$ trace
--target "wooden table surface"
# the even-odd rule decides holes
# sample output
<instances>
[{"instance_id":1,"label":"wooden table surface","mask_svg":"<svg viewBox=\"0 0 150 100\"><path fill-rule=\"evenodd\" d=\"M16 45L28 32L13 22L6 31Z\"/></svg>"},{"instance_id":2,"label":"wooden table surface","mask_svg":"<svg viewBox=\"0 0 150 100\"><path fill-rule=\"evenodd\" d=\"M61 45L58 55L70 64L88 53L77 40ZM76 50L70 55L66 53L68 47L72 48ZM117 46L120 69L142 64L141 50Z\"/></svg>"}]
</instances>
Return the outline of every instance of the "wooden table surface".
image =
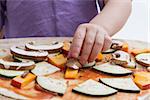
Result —
<instances>
[{"instance_id":1,"label":"wooden table surface","mask_svg":"<svg viewBox=\"0 0 150 100\"><path fill-rule=\"evenodd\" d=\"M139 96L146 93L150 93L150 90L142 91L138 94L134 93L129 93L119 92L116 94L111 96L105 97L91 97L78 94L74 93L71 92L71 89L73 88L69 88L66 94L61 98L57 97L52 99L55 100L61 99L66 100L136 100L137 96ZM60 41L71 40L71 38L63 37L46 37L42 38L38 37L40 38L26 38L10 39L4 39L0 40L0 49L8 49L11 47L9 46L15 45L24 44L30 41L36 41L38 43L48 43L52 41ZM130 47L135 48L150 48L150 44L149 44L145 42L129 40L122 40L128 42ZM0 100L13 100L6 97L0 95ZM89 73L95 74L93 72L89 70L86 74ZM105 77L111 77L113 76L105 75ZM98 74L100 77L101 75L104 76L102 74ZM91 77L94 78L98 78L96 77ZM127 76L125 77L129 77L131 76ZM97 75L96 73L95 75Z\"/></svg>"}]
</instances>

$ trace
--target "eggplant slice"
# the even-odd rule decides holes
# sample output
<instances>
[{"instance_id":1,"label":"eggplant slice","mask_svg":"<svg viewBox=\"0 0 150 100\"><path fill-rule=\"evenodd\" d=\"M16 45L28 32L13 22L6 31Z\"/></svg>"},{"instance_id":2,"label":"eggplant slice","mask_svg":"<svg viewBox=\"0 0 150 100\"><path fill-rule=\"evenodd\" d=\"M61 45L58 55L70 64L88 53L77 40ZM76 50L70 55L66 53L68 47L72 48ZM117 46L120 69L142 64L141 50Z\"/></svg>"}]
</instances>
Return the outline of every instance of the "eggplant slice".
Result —
<instances>
[{"instance_id":1,"label":"eggplant slice","mask_svg":"<svg viewBox=\"0 0 150 100\"><path fill-rule=\"evenodd\" d=\"M105 51L102 51L102 54L108 54L113 53L117 50L113 49L109 49Z\"/></svg>"},{"instance_id":2,"label":"eggplant slice","mask_svg":"<svg viewBox=\"0 0 150 100\"><path fill-rule=\"evenodd\" d=\"M122 49L123 43L122 41L116 40L112 40L112 44L110 48L110 49L107 50L102 52L102 54L108 54L113 53L118 50Z\"/></svg>"},{"instance_id":3,"label":"eggplant slice","mask_svg":"<svg viewBox=\"0 0 150 100\"><path fill-rule=\"evenodd\" d=\"M37 62L35 68L30 71L37 76L41 76L50 74L54 73L58 71L59 71L61 70L57 67L54 67L56 66L49 64L51 63L45 62L39 62L38 64Z\"/></svg>"},{"instance_id":4,"label":"eggplant slice","mask_svg":"<svg viewBox=\"0 0 150 100\"><path fill-rule=\"evenodd\" d=\"M136 85L131 78L101 78L100 81L101 82L106 85L113 88L118 90L119 91L124 92L135 93L139 93L140 91L140 90Z\"/></svg>"},{"instance_id":5,"label":"eggplant slice","mask_svg":"<svg viewBox=\"0 0 150 100\"><path fill-rule=\"evenodd\" d=\"M83 65L83 68L87 68L92 67L96 64L96 61L94 61Z\"/></svg>"},{"instance_id":6,"label":"eggplant slice","mask_svg":"<svg viewBox=\"0 0 150 100\"><path fill-rule=\"evenodd\" d=\"M9 90L5 88L0 87L0 94L7 97L18 100L29 100L29 98L23 96L18 94L11 90Z\"/></svg>"},{"instance_id":7,"label":"eggplant slice","mask_svg":"<svg viewBox=\"0 0 150 100\"><path fill-rule=\"evenodd\" d=\"M150 66L150 53L141 53L143 54L138 54L135 58L137 63L138 63L143 66L148 67Z\"/></svg>"},{"instance_id":8,"label":"eggplant slice","mask_svg":"<svg viewBox=\"0 0 150 100\"><path fill-rule=\"evenodd\" d=\"M12 78L23 74L25 71L20 71L12 70L0 69L0 76L3 76L8 78Z\"/></svg>"},{"instance_id":9,"label":"eggplant slice","mask_svg":"<svg viewBox=\"0 0 150 100\"><path fill-rule=\"evenodd\" d=\"M112 95L118 92L117 91L117 90L114 89L100 83L91 79L88 80L80 84L74 88L73 89L72 91L78 93L90 96L107 96Z\"/></svg>"},{"instance_id":10,"label":"eggplant slice","mask_svg":"<svg viewBox=\"0 0 150 100\"><path fill-rule=\"evenodd\" d=\"M51 91L49 92L54 92L59 94L63 94L61 95L65 94L65 93L67 89L67 85L65 80L60 80L48 77L40 76L38 76L36 80L39 86L46 90Z\"/></svg>"},{"instance_id":11,"label":"eggplant slice","mask_svg":"<svg viewBox=\"0 0 150 100\"><path fill-rule=\"evenodd\" d=\"M23 62L14 62L6 61L2 59L0 59L0 68L5 69L19 70L29 70L34 68L35 66L35 62L31 61Z\"/></svg>"},{"instance_id":12,"label":"eggplant slice","mask_svg":"<svg viewBox=\"0 0 150 100\"><path fill-rule=\"evenodd\" d=\"M112 40L112 42L111 49L120 50L122 48L123 44L123 42L118 40Z\"/></svg>"},{"instance_id":13,"label":"eggplant slice","mask_svg":"<svg viewBox=\"0 0 150 100\"><path fill-rule=\"evenodd\" d=\"M109 63L105 63L103 64L94 66L93 68L98 71L100 71L107 74L118 76L122 76L132 74L132 71L126 69L118 65L114 65Z\"/></svg>"},{"instance_id":14,"label":"eggplant slice","mask_svg":"<svg viewBox=\"0 0 150 100\"><path fill-rule=\"evenodd\" d=\"M129 56L131 55L126 52L119 50L115 52L112 54L112 60L111 61L116 64L121 65L127 65L128 63L129 62L130 62L131 57Z\"/></svg>"},{"instance_id":15,"label":"eggplant slice","mask_svg":"<svg viewBox=\"0 0 150 100\"><path fill-rule=\"evenodd\" d=\"M16 46L12 46L10 49L11 52L13 56L21 58L26 59L37 61L42 61L46 59L48 55L48 52L46 51L27 51L22 48L20 48L21 46L20 47Z\"/></svg>"},{"instance_id":16,"label":"eggplant slice","mask_svg":"<svg viewBox=\"0 0 150 100\"><path fill-rule=\"evenodd\" d=\"M115 52L112 54L112 56L111 63L122 66L128 68L136 68L136 63L135 62L131 57L129 53L119 50Z\"/></svg>"},{"instance_id":17,"label":"eggplant slice","mask_svg":"<svg viewBox=\"0 0 150 100\"><path fill-rule=\"evenodd\" d=\"M61 42L54 42L50 44L42 44L38 45L33 41L34 42L30 42L26 44L25 45L26 49L29 50L40 51L38 50L47 51L50 53L53 52L57 52L62 49L62 48L64 44Z\"/></svg>"},{"instance_id":18,"label":"eggplant slice","mask_svg":"<svg viewBox=\"0 0 150 100\"><path fill-rule=\"evenodd\" d=\"M18 62L23 62L32 61L34 60L24 59L17 57L13 56L13 59Z\"/></svg>"},{"instance_id":19,"label":"eggplant slice","mask_svg":"<svg viewBox=\"0 0 150 100\"><path fill-rule=\"evenodd\" d=\"M73 58L69 58L66 63L65 66L72 69L77 69L81 68L81 65L79 61L78 60L78 59Z\"/></svg>"}]
</instances>

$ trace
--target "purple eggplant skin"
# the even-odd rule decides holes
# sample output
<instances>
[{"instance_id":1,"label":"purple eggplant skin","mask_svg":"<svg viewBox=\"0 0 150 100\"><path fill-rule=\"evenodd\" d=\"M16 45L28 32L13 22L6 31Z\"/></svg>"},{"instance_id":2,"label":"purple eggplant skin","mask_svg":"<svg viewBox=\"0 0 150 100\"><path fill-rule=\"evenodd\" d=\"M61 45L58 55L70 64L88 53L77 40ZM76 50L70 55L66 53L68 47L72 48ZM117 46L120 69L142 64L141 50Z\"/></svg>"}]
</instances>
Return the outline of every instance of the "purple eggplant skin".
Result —
<instances>
[{"instance_id":1,"label":"purple eggplant skin","mask_svg":"<svg viewBox=\"0 0 150 100\"><path fill-rule=\"evenodd\" d=\"M91 69L98 73L100 72L104 74L106 74L112 76L125 76L133 74L133 72L120 74L112 73L102 71L94 69Z\"/></svg>"},{"instance_id":2,"label":"purple eggplant skin","mask_svg":"<svg viewBox=\"0 0 150 100\"><path fill-rule=\"evenodd\" d=\"M85 93L80 92L73 89L72 88L72 92L84 95L94 97L104 97L113 95L117 93L117 91L113 93L105 95L93 95Z\"/></svg>"},{"instance_id":3,"label":"purple eggplant skin","mask_svg":"<svg viewBox=\"0 0 150 100\"><path fill-rule=\"evenodd\" d=\"M99 81L100 82L105 85L117 90L120 92L133 93L139 93L141 91L139 90L126 90L113 87L107 84L102 81L101 80L100 78Z\"/></svg>"}]
</instances>

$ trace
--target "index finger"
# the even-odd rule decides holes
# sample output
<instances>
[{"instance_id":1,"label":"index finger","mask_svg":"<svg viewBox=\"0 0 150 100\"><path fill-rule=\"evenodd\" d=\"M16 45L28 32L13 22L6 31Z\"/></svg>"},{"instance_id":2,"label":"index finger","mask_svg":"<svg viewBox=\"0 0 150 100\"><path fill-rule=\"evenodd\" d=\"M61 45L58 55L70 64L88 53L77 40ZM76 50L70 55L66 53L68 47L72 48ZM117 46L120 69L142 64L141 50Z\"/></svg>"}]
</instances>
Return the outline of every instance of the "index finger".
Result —
<instances>
[{"instance_id":1,"label":"index finger","mask_svg":"<svg viewBox=\"0 0 150 100\"><path fill-rule=\"evenodd\" d=\"M79 56L82 46L85 36L86 31L86 27L79 26L76 31L74 35L73 42L72 43L68 57L78 58L77 57Z\"/></svg>"}]
</instances>

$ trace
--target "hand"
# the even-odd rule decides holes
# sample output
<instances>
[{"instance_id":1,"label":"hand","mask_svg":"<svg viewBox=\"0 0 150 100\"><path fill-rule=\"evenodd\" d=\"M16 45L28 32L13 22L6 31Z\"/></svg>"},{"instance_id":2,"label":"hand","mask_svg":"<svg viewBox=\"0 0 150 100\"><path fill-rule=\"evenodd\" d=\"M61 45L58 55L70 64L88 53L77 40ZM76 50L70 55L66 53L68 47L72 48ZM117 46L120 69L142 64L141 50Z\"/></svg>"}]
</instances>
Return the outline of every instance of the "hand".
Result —
<instances>
[{"instance_id":1,"label":"hand","mask_svg":"<svg viewBox=\"0 0 150 100\"><path fill-rule=\"evenodd\" d=\"M111 43L111 39L107 32L106 33L105 29L97 25L88 23L87 24L83 24L79 25L74 35L73 41L72 43L68 57L78 58L79 56L80 54L80 56L79 60L81 64L83 64L94 61L96 58L99 52L102 51L106 50L110 47Z\"/></svg>"}]
</instances>

